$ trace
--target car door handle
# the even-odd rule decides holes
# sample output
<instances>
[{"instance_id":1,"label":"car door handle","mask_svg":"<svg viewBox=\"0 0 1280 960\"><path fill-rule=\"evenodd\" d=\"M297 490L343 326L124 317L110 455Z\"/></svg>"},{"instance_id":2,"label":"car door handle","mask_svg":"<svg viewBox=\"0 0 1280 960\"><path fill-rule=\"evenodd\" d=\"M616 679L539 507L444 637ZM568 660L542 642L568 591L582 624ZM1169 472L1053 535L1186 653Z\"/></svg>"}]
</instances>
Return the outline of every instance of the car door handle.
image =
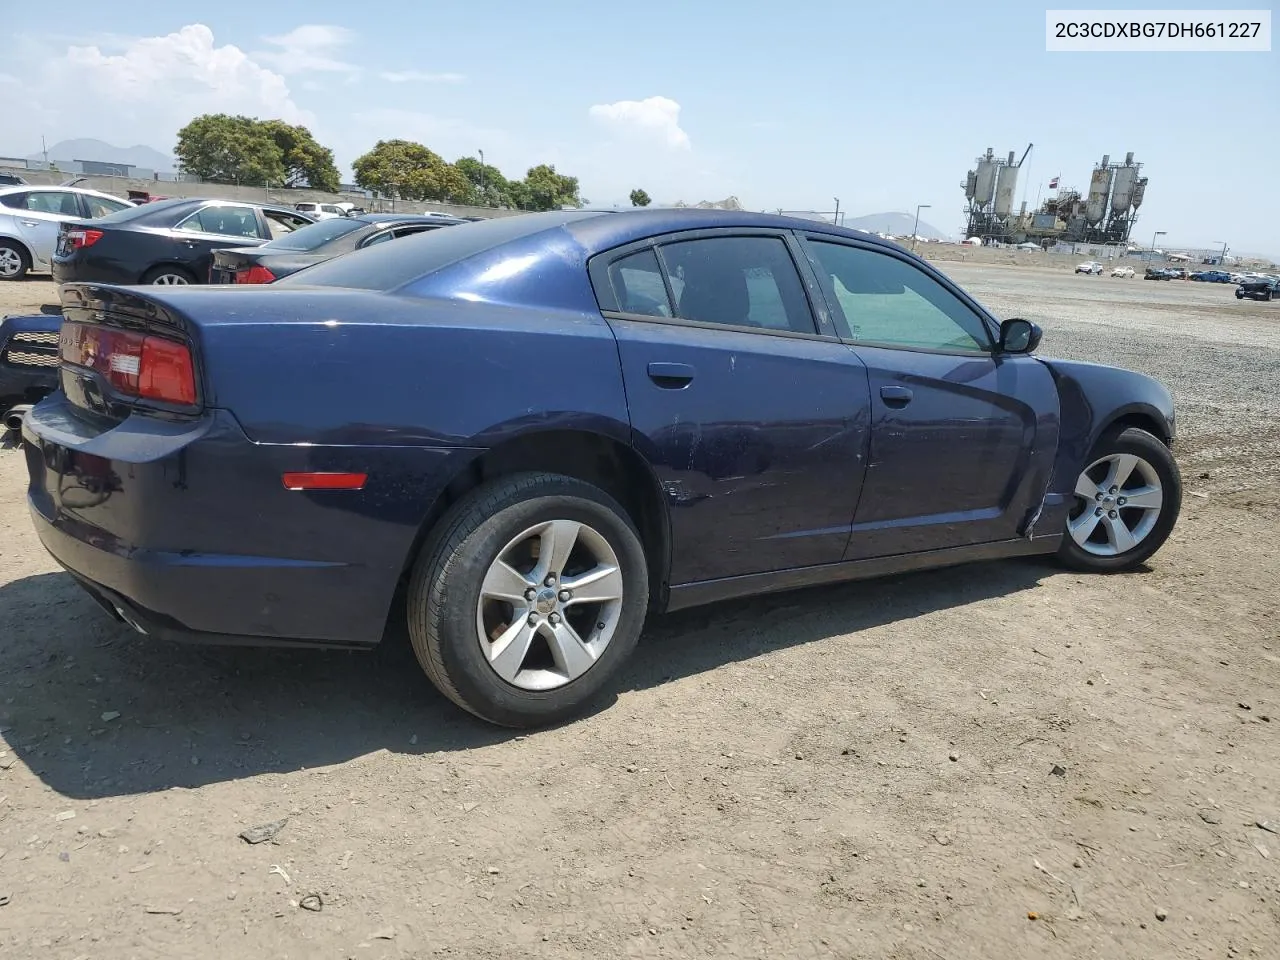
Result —
<instances>
[{"instance_id":1,"label":"car door handle","mask_svg":"<svg viewBox=\"0 0 1280 960\"><path fill-rule=\"evenodd\" d=\"M896 407L903 407L910 403L913 398L913 391L906 387L886 385L881 387L880 392L881 397L887 406Z\"/></svg>"},{"instance_id":2,"label":"car door handle","mask_svg":"<svg viewBox=\"0 0 1280 960\"><path fill-rule=\"evenodd\" d=\"M24 219L20 221L24 226L31 227L36 227L40 226L41 222L36 220L28 220Z\"/></svg>"},{"instance_id":3,"label":"car door handle","mask_svg":"<svg viewBox=\"0 0 1280 960\"><path fill-rule=\"evenodd\" d=\"M665 389L680 389L688 385L694 377L695 371L693 366L685 363L665 362L650 362L647 367L647 372L650 379L658 386Z\"/></svg>"}]
</instances>

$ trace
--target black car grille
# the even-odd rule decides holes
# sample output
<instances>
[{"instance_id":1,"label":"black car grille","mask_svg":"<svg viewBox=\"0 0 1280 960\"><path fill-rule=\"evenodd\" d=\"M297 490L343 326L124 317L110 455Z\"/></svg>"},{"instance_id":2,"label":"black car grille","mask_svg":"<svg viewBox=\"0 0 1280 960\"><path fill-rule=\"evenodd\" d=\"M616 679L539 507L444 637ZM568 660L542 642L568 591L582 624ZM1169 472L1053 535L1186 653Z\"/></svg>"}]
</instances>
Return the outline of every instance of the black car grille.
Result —
<instances>
[{"instance_id":1,"label":"black car grille","mask_svg":"<svg viewBox=\"0 0 1280 960\"><path fill-rule=\"evenodd\" d=\"M0 357L0 363L13 367L26 368L56 368L59 364L59 334L50 332L34 332L20 331L13 334Z\"/></svg>"}]
</instances>

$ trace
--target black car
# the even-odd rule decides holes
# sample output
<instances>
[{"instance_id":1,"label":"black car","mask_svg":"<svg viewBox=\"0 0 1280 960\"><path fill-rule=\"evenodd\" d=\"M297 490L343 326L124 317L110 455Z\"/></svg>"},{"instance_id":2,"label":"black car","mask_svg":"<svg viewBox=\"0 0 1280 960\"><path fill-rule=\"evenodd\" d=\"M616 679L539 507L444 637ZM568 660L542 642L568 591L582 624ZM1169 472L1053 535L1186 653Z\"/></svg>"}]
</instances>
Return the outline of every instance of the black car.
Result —
<instances>
[{"instance_id":1,"label":"black car","mask_svg":"<svg viewBox=\"0 0 1280 960\"><path fill-rule=\"evenodd\" d=\"M1166 268L1148 267L1145 272L1144 279L1151 280L1171 280L1175 276L1174 272Z\"/></svg>"},{"instance_id":2,"label":"black car","mask_svg":"<svg viewBox=\"0 0 1280 960\"><path fill-rule=\"evenodd\" d=\"M230 245L259 245L315 222L314 218L287 207L219 200L174 198L132 207L104 217L61 224L52 264L53 277L56 282L83 281L128 284L189 284L208 281L213 250Z\"/></svg>"},{"instance_id":3,"label":"black car","mask_svg":"<svg viewBox=\"0 0 1280 960\"><path fill-rule=\"evenodd\" d=\"M1246 280L1239 285L1235 293L1237 300L1246 298L1265 301L1270 301L1274 299L1280 299L1280 279L1272 277L1257 277Z\"/></svg>"},{"instance_id":4,"label":"black car","mask_svg":"<svg viewBox=\"0 0 1280 960\"><path fill-rule=\"evenodd\" d=\"M214 250L211 283L268 283L312 265L377 243L466 222L456 218L407 214L364 214L323 220L300 229L288 235L258 246Z\"/></svg>"}]
</instances>

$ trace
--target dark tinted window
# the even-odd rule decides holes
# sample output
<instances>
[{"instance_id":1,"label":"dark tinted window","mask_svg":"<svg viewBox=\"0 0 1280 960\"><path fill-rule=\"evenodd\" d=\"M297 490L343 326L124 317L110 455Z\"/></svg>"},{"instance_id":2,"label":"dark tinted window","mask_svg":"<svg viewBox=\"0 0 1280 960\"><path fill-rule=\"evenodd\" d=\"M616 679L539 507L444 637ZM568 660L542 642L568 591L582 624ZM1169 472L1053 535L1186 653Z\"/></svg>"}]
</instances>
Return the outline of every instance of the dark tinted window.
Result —
<instances>
[{"instance_id":1,"label":"dark tinted window","mask_svg":"<svg viewBox=\"0 0 1280 960\"><path fill-rule=\"evenodd\" d=\"M576 212L554 212L503 217L430 231L390 244L384 243L328 261L276 281L274 285L320 285L375 290L394 290L448 265L510 242L557 227L569 221L595 215Z\"/></svg>"},{"instance_id":2,"label":"dark tinted window","mask_svg":"<svg viewBox=\"0 0 1280 960\"><path fill-rule=\"evenodd\" d=\"M987 351L991 346L990 336L980 317L947 289L912 264L892 256L869 249L819 241L809 241L820 268L830 278L845 325L845 335L855 340L900 347L972 352Z\"/></svg>"},{"instance_id":3,"label":"dark tinted window","mask_svg":"<svg viewBox=\"0 0 1280 960\"><path fill-rule=\"evenodd\" d=\"M672 243L661 247L676 302L676 316L687 320L808 333L816 332L800 277L784 241L774 237L726 237Z\"/></svg>"},{"instance_id":4,"label":"dark tinted window","mask_svg":"<svg viewBox=\"0 0 1280 960\"><path fill-rule=\"evenodd\" d=\"M215 204L203 208L177 224L176 229L183 231L235 237L258 238L260 229L254 208L217 205Z\"/></svg>"},{"instance_id":5,"label":"dark tinted window","mask_svg":"<svg viewBox=\"0 0 1280 960\"><path fill-rule=\"evenodd\" d=\"M610 281L621 312L650 316L671 317L673 313L656 255L651 248L630 255L611 264L609 270Z\"/></svg>"},{"instance_id":6,"label":"dark tinted window","mask_svg":"<svg viewBox=\"0 0 1280 960\"><path fill-rule=\"evenodd\" d=\"M77 195L71 192L51 191L34 191L26 195L25 208L31 211L77 217L82 216Z\"/></svg>"},{"instance_id":7,"label":"dark tinted window","mask_svg":"<svg viewBox=\"0 0 1280 960\"><path fill-rule=\"evenodd\" d=\"M1 195L0 198L0 203L7 207L18 209L26 209L26 200L29 195L26 191Z\"/></svg>"},{"instance_id":8,"label":"dark tinted window","mask_svg":"<svg viewBox=\"0 0 1280 960\"><path fill-rule=\"evenodd\" d=\"M311 251L330 241L366 226L362 221L345 218L334 218L304 225L288 235L265 243L260 249L267 250Z\"/></svg>"}]
</instances>

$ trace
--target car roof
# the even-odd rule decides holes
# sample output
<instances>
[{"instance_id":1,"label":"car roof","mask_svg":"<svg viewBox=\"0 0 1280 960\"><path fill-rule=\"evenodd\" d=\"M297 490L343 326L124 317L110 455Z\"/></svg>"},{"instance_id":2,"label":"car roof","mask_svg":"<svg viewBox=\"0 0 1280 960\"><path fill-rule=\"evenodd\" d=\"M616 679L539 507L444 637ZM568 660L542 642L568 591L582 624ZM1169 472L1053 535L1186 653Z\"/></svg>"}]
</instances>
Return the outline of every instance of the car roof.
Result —
<instances>
[{"instance_id":1,"label":"car roof","mask_svg":"<svg viewBox=\"0 0 1280 960\"><path fill-rule=\"evenodd\" d=\"M24 185L7 185L0 188L0 195L7 195L15 193L50 192L68 192L110 198L124 201L124 199L102 191L71 186L22 184Z\"/></svg>"},{"instance_id":2,"label":"car roof","mask_svg":"<svg viewBox=\"0 0 1280 960\"><path fill-rule=\"evenodd\" d=\"M372 224L399 223L407 224L428 223L460 224L468 221L449 216L426 214L367 213L354 216L350 219Z\"/></svg>"},{"instance_id":3,"label":"car roof","mask_svg":"<svg viewBox=\"0 0 1280 960\"><path fill-rule=\"evenodd\" d=\"M426 233L387 245L378 245L330 260L276 283L286 286L322 286L398 292L404 295L430 297L480 284L485 288L484 298L512 305L581 308L593 300L583 267L594 255L654 237L717 228L757 228L790 230L851 239L901 253L904 248L871 234L804 219L740 211L677 208L639 211L593 211L573 209L504 216Z\"/></svg>"},{"instance_id":4,"label":"car roof","mask_svg":"<svg viewBox=\"0 0 1280 960\"><path fill-rule=\"evenodd\" d=\"M588 256L630 242L659 234L717 228L750 228L796 230L857 240L889 249L902 250L900 245L871 233L837 226L823 221L764 213L696 208L649 208L639 210L604 211L569 211L526 215L552 217L574 214L565 224L570 233L582 244Z\"/></svg>"}]
</instances>

